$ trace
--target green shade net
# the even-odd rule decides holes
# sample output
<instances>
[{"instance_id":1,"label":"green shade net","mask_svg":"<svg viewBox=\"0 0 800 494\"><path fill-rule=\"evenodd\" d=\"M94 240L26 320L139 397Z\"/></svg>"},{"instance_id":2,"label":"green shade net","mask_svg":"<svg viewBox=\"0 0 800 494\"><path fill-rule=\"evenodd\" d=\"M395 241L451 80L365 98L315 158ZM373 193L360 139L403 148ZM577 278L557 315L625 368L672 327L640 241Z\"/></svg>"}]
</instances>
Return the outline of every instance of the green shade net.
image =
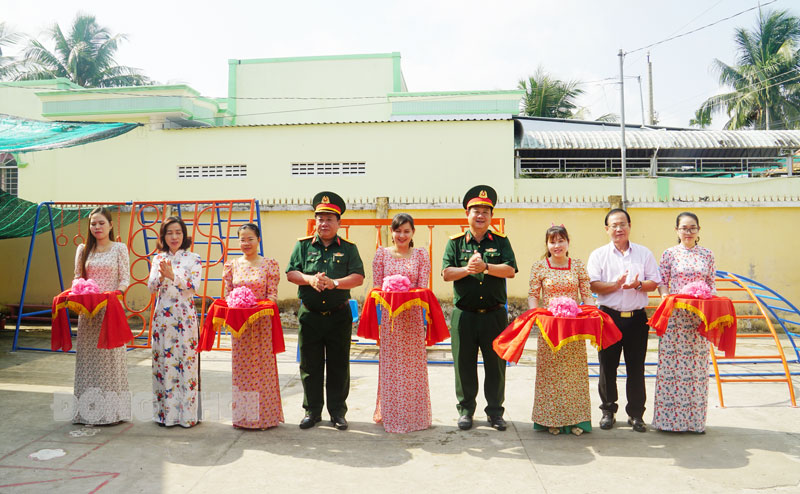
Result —
<instances>
[{"instance_id":1,"label":"green shade net","mask_svg":"<svg viewBox=\"0 0 800 494\"><path fill-rule=\"evenodd\" d=\"M33 230L37 204L17 198L12 195L0 190L0 239L18 238L30 236ZM68 225L88 216L93 208L81 208L80 212L76 209L63 209L63 225ZM50 219L46 207L43 206L36 224L36 234L50 231ZM51 207L54 225L62 226L61 208Z\"/></svg>"},{"instance_id":2,"label":"green shade net","mask_svg":"<svg viewBox=\"0 0 800 494\"><path fill-rule=\"evenodd\" d=\"M56 122L38 121L0 114L0 152L29 152L75 146L119 136L135 128L140 124L129 123Z\"/></svg>"}]
</instances>

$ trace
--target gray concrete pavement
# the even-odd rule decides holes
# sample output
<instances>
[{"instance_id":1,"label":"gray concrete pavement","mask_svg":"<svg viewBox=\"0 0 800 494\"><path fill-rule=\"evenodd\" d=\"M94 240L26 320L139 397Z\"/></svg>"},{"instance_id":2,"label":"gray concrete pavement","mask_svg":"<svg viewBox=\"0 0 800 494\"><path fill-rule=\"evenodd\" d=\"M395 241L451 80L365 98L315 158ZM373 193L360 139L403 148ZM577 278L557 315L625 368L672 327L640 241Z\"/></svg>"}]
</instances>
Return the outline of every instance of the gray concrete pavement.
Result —
<instances>
[{"instance_id":1,"label":"gray concrete pavement","mask_svg":"<svg viewBox=\"0 0 800 494\"><path fill-rule=\"evenodd\" d=\"M477 413L476 428L466 432L457 429L452 366L429 365L434 422L432 429L401 435L388 434L372 421L378 370L375 364L353 364L348 431L337 431L324 422L308 432L296 427L303 414L301 386L295 356L296 335L287 334L287 352L279 356L279 370L286 423L267 431L234 430L224 417L209 418L194 429L160 428L151 422L136 420L116 426L87 428L55 420L51 406L55 393L72 393L74 355L22 351L11 354L11 332L3 331L0 340L0 492L166 492L171 493L274 492L498 492L567 493L800 492L800 424L798 410L790 407L787 384L737 383L724 385L726 408L721 408L712 380L707 432L703 435L632 431L621 415L613 431L600 431L596 378L591 380L594 432L578 437L533 432L531 421L535 368L528 363L507 369L507 432L493 431ZM221 351L203 355L202 374L204 392L224 394L230 391L230 355ZM147 349L128 352L129 375L132 393L150 392L150 361ZM45 449L64 450L65 456L47 460L32 459L30 455ZM740 346L739 352L762 353L761 342ZM653 379L648 379L648 420L652 417ZM649 361L655 361L657 342L651 339ZM213 403L207 400L206 413L215 414ZM597 354L590 348L590 360Z\"/></svg>"}]
</instances>

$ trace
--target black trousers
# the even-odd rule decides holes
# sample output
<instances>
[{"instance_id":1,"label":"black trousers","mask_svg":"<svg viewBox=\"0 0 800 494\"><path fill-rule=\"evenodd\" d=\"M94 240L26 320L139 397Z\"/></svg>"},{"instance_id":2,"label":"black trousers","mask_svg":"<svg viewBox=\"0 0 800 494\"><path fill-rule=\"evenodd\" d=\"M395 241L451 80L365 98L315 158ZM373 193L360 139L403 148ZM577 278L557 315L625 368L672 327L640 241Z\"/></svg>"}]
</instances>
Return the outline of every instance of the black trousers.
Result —
<instances>
[{"instance_id":1,"label":"black trousers","mask_svg":"<svg viewBox=\"0 0 800 494\"><path fill-rule=\"evenodd\" d=\"M300 375L304 392L303 408L309 413L320 415L325 403L324 393L327 398L327 408L331 416L345 416L347 409L346 400L349 393L350 381L349 353L351 344L352 316L349 307L333 314L325 315L309 311L305 306L301 306L298 312L300 326L298 334L298 343L300 350ZM324 379L327 370L327 381Z\"/></svg>"},{"instance_id":2,"label":"black trousers","mask_svg":"<svg viewBox=\"0 0 800 494\"><path fill-rule=\"evenodd\" d=\"M602 403L600 408L605 411L617 412L618 390L616 380L621 353L624 357L627 377L626 384L626 395L627 399L626 412L630 417L643 418L645 408L646 394L644 372L644 366L647 348L648 336L647 316L643 309L634 312L633 317L627 318L620 317L617 311L601 306L600 310L610 315L622 333L622 339L613 345L598 352L599 360L599 381L598 388Z\"/></svg>"}]
</instances>

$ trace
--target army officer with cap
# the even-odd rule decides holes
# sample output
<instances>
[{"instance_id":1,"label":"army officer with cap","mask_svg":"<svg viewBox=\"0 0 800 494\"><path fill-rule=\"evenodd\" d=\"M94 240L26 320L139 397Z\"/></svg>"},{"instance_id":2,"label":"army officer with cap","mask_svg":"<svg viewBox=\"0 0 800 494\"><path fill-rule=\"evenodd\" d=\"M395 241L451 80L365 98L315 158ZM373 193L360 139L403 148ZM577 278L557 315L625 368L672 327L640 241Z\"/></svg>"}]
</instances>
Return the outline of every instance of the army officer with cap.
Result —
<instances>
[{"instance_id":1,"label":"army officer with cap","mask_svg":"<svg viewBox=\"0 0 800 494\"><path fill-rule=\"evenodd\" d=\"M492 342L508 324L506 305L507 300L506 279L514 277L517 270L515 257L509 241L505 235L489 230L497 195L492 187L480 185L469 190L464 197L463 202L469 226L466 232L451 237L445 248L442 273L444 281L454 281L454 306L451 322L451 338L455 372L455 383L459 414L458 427L463 430L472 428L478 389L477 360L479 348L484 362L484 393L487 403L485 410L490 425L501 432L506 429L503 413L506 362L498 357L492 347Z\"/></svg>"},{"instance_id":2,"label":"army officer with cap","mask_svg":"<svg viewBox=\"0 0 800 494\"><path fill-rule=\"evenodd\" d=\"M355 244L338 236L341 216L347 208L341 197L331 191L317 193L312 202L316 221L316 234L298 239L291 256L287 270L287 280L299 286L298 295L302 302L298 312L299 326L298 341L300 356L300 373L304 391L304 402L305 416L299 424L301 429L308 429L320 422L324 402L323 385L327 368L327 407L333 426L343 431L349 427L345 417L347 410L346 402L350 385L349 360L352 326L352 317L349 305L350 289L362 285L364 278L363 264Z\"/></svg>"}]
</instances>

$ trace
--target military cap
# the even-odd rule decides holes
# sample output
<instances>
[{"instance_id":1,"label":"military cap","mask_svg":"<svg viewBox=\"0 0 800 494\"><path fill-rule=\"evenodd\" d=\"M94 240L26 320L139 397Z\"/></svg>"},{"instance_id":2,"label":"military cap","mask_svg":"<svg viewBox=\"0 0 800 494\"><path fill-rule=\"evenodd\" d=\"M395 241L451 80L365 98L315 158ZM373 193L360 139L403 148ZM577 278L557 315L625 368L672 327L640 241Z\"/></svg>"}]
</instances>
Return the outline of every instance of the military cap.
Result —
<instances>
[{"instance_id":1,"label":"military cap","mask_svg":"<svg viewBox=\"0 0 800 494\"><path fill-rule=\"evenodd\" d=\"M497 193L493 188L487 185L479 185L471 188L465 195L462 203L464 208L467 209L474 206L486 206L494 208L497 200Z\"/></svg>"},{"instance_id":2,"label":"military cap","mask_svg":"<svg viewBox=\"0 0 800 494\"><path fill-rule=\"evenodd\" d=\"M340 216L346 211L346 205L343 199L336 193L328 191L324 191L316 194L312 200L312 204L315 213L332 213Z\"/></svg>"}]
</instances>

